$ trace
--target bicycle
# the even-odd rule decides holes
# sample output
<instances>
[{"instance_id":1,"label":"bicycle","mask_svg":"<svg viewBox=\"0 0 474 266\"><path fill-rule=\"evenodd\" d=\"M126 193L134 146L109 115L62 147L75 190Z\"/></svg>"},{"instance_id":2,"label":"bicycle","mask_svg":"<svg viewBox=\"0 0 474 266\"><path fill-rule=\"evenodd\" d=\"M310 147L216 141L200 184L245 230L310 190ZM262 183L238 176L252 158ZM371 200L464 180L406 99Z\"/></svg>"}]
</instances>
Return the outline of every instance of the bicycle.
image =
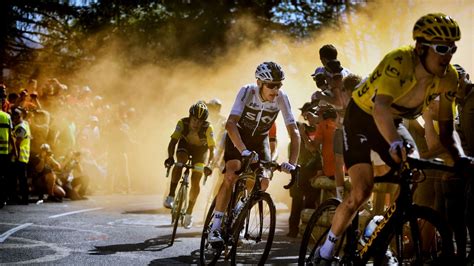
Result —
<instances>
[{"instance_id":1,"label":"bicycle","mask_svg":"<svg viewBox=\"0 0 474 266\"><path fill-rule=\"evenodd\" d=\"M454 254L454 249L452 233L445 219L437 212L429 207L419 206L413 203L412 192L413 183L423 182L426 178L422 170L427 169L455 172L454 167L448 166L437 160L427 160L408 157L399 171L393 170L382 176L374 177L374 183L391 183L399 185L399 195L393 204L384 213L383 218L365 242L358 241L361 237L361 231L359 231L359 212L354 218L351 224L335 246L334 263L341 265L366 265L372 258L375 265L387 263L387 259L393 259L390 253L395 250L396 261L400 264L420 265L424 263L431 264L445 265L453 262ZM299 265L314 265L316 248L323 244L329 231L335 210L341 201L333 198L327 200L314 212L307 225L301 243L298 262ZM422 229L428 228L426 223L430 224L435 231L431 239L421 239L420 234Z\"/></svg>"},{"instance_id":2,"label":"bicycle","mask_svg":"<svg viewBox=\"0 0 474 266\"><path fill-rule=\"evenodd\" d=\"M260 265L265 263L270 251L275 231L276 221L276 210L270 194L262 191L258 178L260 171L269 171L272 173L276 170L281 170L281 165L275 162L265 162L261 161L257 163L258 167L251 167L250 162L254 159L253 154L250 159L244 162L242 169L238 175L238 179L234 187L232 195L222 221L221 232L224 243L216 243L212 244L208 242L208 237L212 224L213 212L215 208L216 199L214 199L207 213L203 229L200 246L200 263L203 265L215 265L224 251L224 260L231 259L231 264L234 265L239 261L246 264L251 263L257 253L261 257L254 263ZM288 190L295 182L299 174L299 165L295 170L291 172L291 181L283 187ZM253 181L252 189L249 191L247 187L247 181Z\"/></svg>"},{"instance_id":3,"label":"bicycle","mask_svg":"<svg viewBox=\"0 0 474 266\"><path fill-rule=\"evenodd\" d=\"M192 157L189 155L187 163L180 163L178 162L168 166L167 167L166 177L168 177L170 172L171 166L176 165L174 166L185 168L183 175L181 176L181 180L177 195L171 209L171 224L173 225L173 229L169 246L173 246L176 235L177 228L180 221L182 225L184 222L185 213L188 207L188 195L189 187L190 171L196 168L192 163ZM208 175L205 170L205 176L204 183Z\"/></svg>"}]
</instances>

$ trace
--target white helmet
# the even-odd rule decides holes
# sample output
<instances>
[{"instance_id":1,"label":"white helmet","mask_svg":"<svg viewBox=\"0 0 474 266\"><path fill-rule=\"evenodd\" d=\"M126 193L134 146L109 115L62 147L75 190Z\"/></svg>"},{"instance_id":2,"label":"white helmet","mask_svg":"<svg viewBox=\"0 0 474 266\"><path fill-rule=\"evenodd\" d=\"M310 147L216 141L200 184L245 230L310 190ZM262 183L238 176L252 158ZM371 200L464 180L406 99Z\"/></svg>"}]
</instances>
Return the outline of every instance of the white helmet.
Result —
<instances>
[{"instance_id":1,"label":"white helmet","mask_svg":"<svg viewBox=\"0 0 474 266\"><path fill-rule=\"evenodd\" d=\"M283 71L280 66L276 63L272 62L264 62L258 66L255 72L255 77L259 80L264 81L275 82L279 82L285 79L285 76Z\"/></svg>"}]
</instances>

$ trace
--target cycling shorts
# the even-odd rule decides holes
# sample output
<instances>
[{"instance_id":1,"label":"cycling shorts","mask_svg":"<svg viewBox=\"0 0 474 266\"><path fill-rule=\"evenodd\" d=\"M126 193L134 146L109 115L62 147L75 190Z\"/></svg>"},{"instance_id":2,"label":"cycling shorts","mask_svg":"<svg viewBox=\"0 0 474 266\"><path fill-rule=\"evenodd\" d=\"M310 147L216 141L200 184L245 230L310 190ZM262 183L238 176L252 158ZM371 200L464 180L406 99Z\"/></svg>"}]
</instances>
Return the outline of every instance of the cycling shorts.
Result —
<instances>
[{"instance_id":1,"label":"cycling shorts","mask_svg":"<svg viewBox=\"0 0 474 266\"><path fill-rule=\"evenodd\" d=\"M385 163L391 167L397 167L397 165L390 156L389 150L390 146L379 131L372 116L368 114L355 104L352 98L348 105L344 119L344 125L343 129L344 137L344 153L343 151L345 165L348 169L354 165L360 163L364 163L371 164L371 158L370 151L373 150L378 153L380 157ZM394 123L398 133L403 139L409 143L416 149L416 146L413 139L403 124L401 119L395 119Z\"/></svg>"},{"instance_id":2,"label":"cycling shorts","mask_svg":"<svg viewBox=\"0 0 474 266\"><path fill-rule=\"evenodd\" d=\"M205 160L205 156L208 149L208 147L206 146L199 146L190 144L183 138L181 138L178 143L177 153L178 152L186 152L187 154L192 156L192 164L194 165L199 163L203 164Z\"/></svg>"},{"instance_id":3,"label":"cycling shorts","mask_svg":"<svg viewBox=\"0 0 474 266\"><path fill-rule=\"evenodd\" d=\"M240 135L247 149L248 150L257 152L260 160L267 161L271 161L270 152L270 148L268 135L258 136L252 136L249 134L242 133L239 128ZM232 160L241 160L241 154L238 150L234 145L227 133L226 137L224 157L225 162Z\"/></svg>"}]
</instances>

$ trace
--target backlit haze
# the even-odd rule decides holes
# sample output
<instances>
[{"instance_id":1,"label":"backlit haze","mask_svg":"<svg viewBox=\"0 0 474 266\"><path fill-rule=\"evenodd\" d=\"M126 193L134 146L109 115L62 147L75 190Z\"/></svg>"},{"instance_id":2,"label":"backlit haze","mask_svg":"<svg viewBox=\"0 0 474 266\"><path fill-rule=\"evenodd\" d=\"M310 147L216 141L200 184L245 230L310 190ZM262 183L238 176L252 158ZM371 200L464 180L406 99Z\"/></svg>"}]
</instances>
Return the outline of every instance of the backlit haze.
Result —
<instances>
[{"instance_id":1,"label":"backlit haze","mask_svg":"<svg viewBox=\"0 0 474 266\"><path fill-rule=\"evenodd\" d=\"M459 63L472 73L474 69L473 45L474 1L444 1L426 0L424 1L395 1L380 3L372 2L356 14L344 15L338 28L325 30L312 37L312 41L302 42L276 36L258 47L253 43L253 36L259 35L259 29L255 28L251 20L243 19L236 22L233 31L229 33L229 39L245 36L247 40L240 46L231 48L227 55L215 59L215 63L211 65L202 65L184 61L164 66L147 65L128 71L126 75L122 74L124 68L116 59L119 54L124 53L118 44L101 57L94 67L82 70L79 74L94 91L106 95L110 94L136 108L137 112L137 123L135 127L138 165L131 166L131 175L133 186L138 193L168 193L170 178L166 179L163 162L167 157L167 146L177 121L188 114L189 106L198 100L209 100L216 97L223 101L222 114L227 117L235 96L242 85L255 82L254 73L256 65L264 61L275 61L282 65L286 78L282 89L289 95L294 115L299 118L299 107L308 100L316 88L310 76L316 67L320 65L318 50L322 45L330 43L336 46L339 52L338 58L343 66L362 76L367 76L387 52L402 45L413 44L412 29L415 22L422 15L432 12L443 12L457 20L461 28L462 38L457 44L458 49L451 63ZM281 187L290 179L286 174L276 174L269 190L277 201L289 203L289 193ZM278 121L279 162L287 160L288 136L280 114ZM200 201L209 196L210 181L206 188L201 189ZM204 206L198 203L196 210L202 210ZM139 47L129 52L140 53Z\"/></svg>"}]
</instances>

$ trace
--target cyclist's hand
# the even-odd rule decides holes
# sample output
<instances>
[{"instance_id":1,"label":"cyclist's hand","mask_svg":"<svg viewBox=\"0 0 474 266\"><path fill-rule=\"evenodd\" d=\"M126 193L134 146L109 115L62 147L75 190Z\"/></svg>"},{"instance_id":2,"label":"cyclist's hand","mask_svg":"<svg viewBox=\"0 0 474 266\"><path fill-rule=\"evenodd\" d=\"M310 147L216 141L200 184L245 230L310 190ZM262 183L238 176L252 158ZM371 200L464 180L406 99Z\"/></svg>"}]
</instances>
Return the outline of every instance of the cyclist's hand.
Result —
<instances>
[{"instance_id":1,"label":"cyclist's hand","mask_svg":"<svg viewBox=\"0 0 474 266\"><path fill-rule=\"evenodd\" d=\"M297 168L293 165L289 163L285 162L284 161L281 165L281 170L287 173L289 173Z\"/></svg>"},{"instance_id":2,"label":"cyclist's hand","mask_svg":"<svg viewBox=\"0 0 474 266\"><path fill-rule=\"evenodd\" d=\"M164 163L165 167L168 168L172 166L175 162L173 157L170 157L166 159Z\"/></svg>"},{"instance_id":3,"label":"cyclist's hand","mask_svg":"<svg viewBox=\"0 0 474 266\"><path fill-rule=\"evenodd\" d=\"M205 166L203 171L205 176L209 176L212 175L212 170L209 166Z\"/></svg>"},{"instance_id":4,"label":"cyclist's hand","mask_svg":"<svg viewBox=\"0 0 474 266\"><path fill-rule=\"evenodd\" d=\"M259 161L258 154L252 151L246 149L242 151L241 155L243 160L249 160L253 153L253 160L249 163L257 163Z\"/></svg>"},{"instance_id":5,"label":"cyclist's hand","mask_svg":"<svg viewBox=\"0 0 474 266\"><path fill-rule=\"evenodd\" d=\"M401 163L403 159L404 162L407 158L407 150L405 149L404 142L403 140L394 140L390 145L390 147L389 152L393 160L397 163Z\"/></svg>"}]
</instances>

